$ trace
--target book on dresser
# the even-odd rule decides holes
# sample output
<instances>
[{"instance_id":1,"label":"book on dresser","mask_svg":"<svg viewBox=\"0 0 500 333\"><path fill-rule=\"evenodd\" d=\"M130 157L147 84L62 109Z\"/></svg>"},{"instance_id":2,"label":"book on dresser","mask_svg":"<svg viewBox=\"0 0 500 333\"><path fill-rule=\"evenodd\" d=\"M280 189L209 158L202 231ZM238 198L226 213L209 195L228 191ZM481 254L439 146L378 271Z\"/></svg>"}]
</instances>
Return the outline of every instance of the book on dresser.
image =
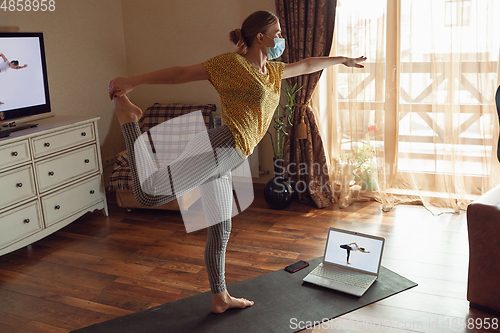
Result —
<instances>
[{"instance_id":1,"label":"book on dresser","mask_svg":"<svg viewBox=\"0 0 500 333\"><path fill-rule=\"evenodd\" d=\"M39 126L12 133L9 137L0 139L0 256L28 245L47 236L69 224L88 212L98 209L107 217L108 212L102 173L103 169L97 127L98 118L58 116L37 120Z\"/></svg>"}]
</instances>

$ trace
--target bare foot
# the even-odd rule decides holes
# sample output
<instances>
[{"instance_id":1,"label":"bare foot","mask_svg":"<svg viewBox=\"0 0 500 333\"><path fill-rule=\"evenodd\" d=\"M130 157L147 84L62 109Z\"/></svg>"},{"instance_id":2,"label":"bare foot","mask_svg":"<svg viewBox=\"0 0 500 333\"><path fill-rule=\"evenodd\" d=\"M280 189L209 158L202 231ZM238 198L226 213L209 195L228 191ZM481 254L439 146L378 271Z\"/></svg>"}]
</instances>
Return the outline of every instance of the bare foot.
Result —
<instances>
[{"instance_id":1,"label":"bare foot","mask_svg":"<svg viewBox=\"0 0 500 333\"><path fill-rule=\"evenodd\" d=\"M120 125L127 123L134 122L138 122L142 114L142 110L138 107L130 102L127 96L124 95L123 97L114 97L113 102L114 108L118 118Z\"/></svg>"},{"instance_id":2,"label":"bare foot","mask_svg":"<svg viewBox=\"0 0 500 333\"><path fill-rule=\"evenodd\" d=\"M4 103L0 101L0 104L4 104Z\"/></svg>"},{"instance_id":3,"label":"bare foot","mask_svg":"<svg viewBox=\"0 0 500 333\"><path fill-rule=\"evenodd\" d=\"M213 298L212 307L212 311L215 313L222 313L231 308L245 308L254 304L254 302L241 298L235 298L229 295L228 291L225 289L222 293L212 294Z\"/></svg>"}]
</instances>

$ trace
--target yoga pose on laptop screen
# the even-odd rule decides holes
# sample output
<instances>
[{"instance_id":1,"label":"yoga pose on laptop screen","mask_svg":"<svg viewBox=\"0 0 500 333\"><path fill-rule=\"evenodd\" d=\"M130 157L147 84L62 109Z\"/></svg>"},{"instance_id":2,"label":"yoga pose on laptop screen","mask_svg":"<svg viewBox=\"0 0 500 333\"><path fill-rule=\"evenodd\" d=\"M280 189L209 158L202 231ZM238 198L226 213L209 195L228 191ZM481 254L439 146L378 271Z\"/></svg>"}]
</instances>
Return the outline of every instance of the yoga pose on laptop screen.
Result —
<instances>
[{"instance_id":1,"label":"yoga pose on laptop screen","mask_svg":"<svg viewBox=\"0 0 500 333\"><path fill-rule=\"evenodd\" d=\"M351 250L352 251L358 251L362 253L370 253L370 252L365 250L365 248L359 247L358 246L356 243L351 243L349 244L345 244L340 246L340 248L347 250L347 264L350 264L349 259Z\"/></svg>"},{"instance_id":2,"label":"yoga pose on laptop screen","mask_svg":"<svg viewBox=\"0 0 500 333\"><path fill-rule=\"evenodd\" d=\"M134 197L145 206L161 205L176 198L176 194L200 187L203 206L208 221L212 215L229 216L225 220L209 227L205 253L205 258L212 295L212 312L219 313L234 307L243 308L253 305L252 301L231 297L226 289L224 274L225 253L231 229L232 192L230 171L247 158L266 133L280 99L281 79L312 73L333 65L342 64L349 67L361 68L366 58L328 57L308 58L292 64L269 60L281 57L285 44L278 19L274 14L266 11L258 11L246 18L241 28L230 32L230 39L238 48L236 52L223 54L196 65L172 67L141 75L126 78L122 77L116 78L109 83L109 95L112 100L125 139L133 180ZM222 110L223 126L208 131L208 138L196 135L186 147L185 155L196 158L178 159L140 182L139 164L144 170L154 166L154 162L146 158L137 160L134 143L141 135L138 123L143 111L130 102L126 95L136 87L143 84L179 84L204 80L211 83L220 95ZM214 148L212 154L198 154L199 146L208 144ZM183 175L183 179L172 182L173 172ZM204 163L205 159L213 159L215 154L216 164ZM152 196L150 191L163 194Z\"/></svg>"}]
</instances>

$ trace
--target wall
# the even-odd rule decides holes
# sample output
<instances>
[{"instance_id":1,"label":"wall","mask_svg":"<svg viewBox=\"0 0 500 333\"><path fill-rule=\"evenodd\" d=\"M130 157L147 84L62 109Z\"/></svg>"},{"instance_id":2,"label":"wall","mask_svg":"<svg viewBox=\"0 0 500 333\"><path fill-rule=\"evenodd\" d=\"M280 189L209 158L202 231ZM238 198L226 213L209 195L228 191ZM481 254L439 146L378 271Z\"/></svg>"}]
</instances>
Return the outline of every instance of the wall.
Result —
<instances>
[{"instance_id":1,"label":"wall","mask_svg":"<svg viewBox=\"0 0 500 333\"><path fill-rule=\"evenodd\" d=\"M172 1L158 0L122 0L125 41L129 75L135 75L168 67L197 64L222 53L235 51L234 45L229 41L229 32L235 28L239 28L246 17L253 12L259 10L267 10L275 12L275 0L238 1L230 0L213 0L209 1L197 0ZM220 108L219 96L208 81L178 85L164 86L139 86L130 95L131 100L140 107L144 109L156 102L205 103L217 103L219 114ZM273 156L269 136L267 134L260 146L263 169L271 170ZM265 183L270 175L254 179L254 182Z\"/></svg>"},{"instance_id":2,"label":"wall","mask_svg":"<svg viewBox=\"0 0 500 333\"><path fill-rule=\"evenodd\" d=\"M200 63L221 53L235 51L228 37L230 31L239 27L247 16L257 10L267 10L275 12L275 0L238 1L230 0L186 0L182 1L162 0L84 0L56 0L56 10L52 12L12 12L0 10L0 27L19 27L19 31L44 31L51 98L54 115L75 115L100 116L99 131L103 159L124 149L124 141L111 102L106 94L108 82L114 77L140 74L167 67ZM216 103L220 112L219 96L209 82L197 82L174 86L145 86L136 88L130 95L131 100L143 109L156 102L205 103ZM265 135L260 147L262 170L272 170L272 152L269 136ZM253 180L263 184L273 175L269 174ZM107 183L109 172L109 167L105 176Z\"/></svg>"},{"instance_id":3,"label":"wall","mask_svg":"<svg viewBox=\"0 0 500 333\"><path fill-rule=\"evenodd\" d=\"M110 101L107 95L108 82L114 77L127 74L124 35L120 0L107 0L63 1L57 0L54 12L12 12L0 10L0 27L18 27L20 32L43 32L45 44L52 110L53 115L82 115L101 118L98 124L103 157L111 156L125 148L120 129Z\"/></svg>"}]
</instances>

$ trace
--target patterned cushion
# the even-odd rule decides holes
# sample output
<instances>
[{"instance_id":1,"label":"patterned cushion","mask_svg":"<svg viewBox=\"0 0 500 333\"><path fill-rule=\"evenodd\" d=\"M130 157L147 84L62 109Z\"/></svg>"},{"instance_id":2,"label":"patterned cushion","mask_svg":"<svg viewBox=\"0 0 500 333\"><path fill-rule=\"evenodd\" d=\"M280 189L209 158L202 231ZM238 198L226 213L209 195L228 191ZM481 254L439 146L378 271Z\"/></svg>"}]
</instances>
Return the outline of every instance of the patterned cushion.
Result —
<instances>
[{"instance_id":1,"label":"patterned cushion","mask_svg":"<svg viewBox=\"0 0 500 333\"><path fill-rule=\"evenodd\" d=\"M216 110L216 106L213 104L198 105L192 104L182 104L178 103L166 104L156 103L147 109L140 120L139 124L142 134L157 125L163 122L181 115L196 111L201 111L204 119L205 123L207 129L213 128L213 117L212 113ZM132 180L127 154L125 153L116 159L110 179L110 184L108 189L111 191L120 190L132 190Z\"/></svg>"},{"instance_id":2,"label":"patterned cushion","mask_svg":"<svg viewBox=\"0 0 500 333\"><path fill-rule=\"evenodd\" d=\"M207 129L212 128L213 126L213 119L212 112L216 111L216 106L213 104L200 105L175 103L169 104L164 104L156 103L144 112L143 116L139 122L142 133L163 122L181 115L196 111L201 110Z\"/></svg>"}]
</instances>

